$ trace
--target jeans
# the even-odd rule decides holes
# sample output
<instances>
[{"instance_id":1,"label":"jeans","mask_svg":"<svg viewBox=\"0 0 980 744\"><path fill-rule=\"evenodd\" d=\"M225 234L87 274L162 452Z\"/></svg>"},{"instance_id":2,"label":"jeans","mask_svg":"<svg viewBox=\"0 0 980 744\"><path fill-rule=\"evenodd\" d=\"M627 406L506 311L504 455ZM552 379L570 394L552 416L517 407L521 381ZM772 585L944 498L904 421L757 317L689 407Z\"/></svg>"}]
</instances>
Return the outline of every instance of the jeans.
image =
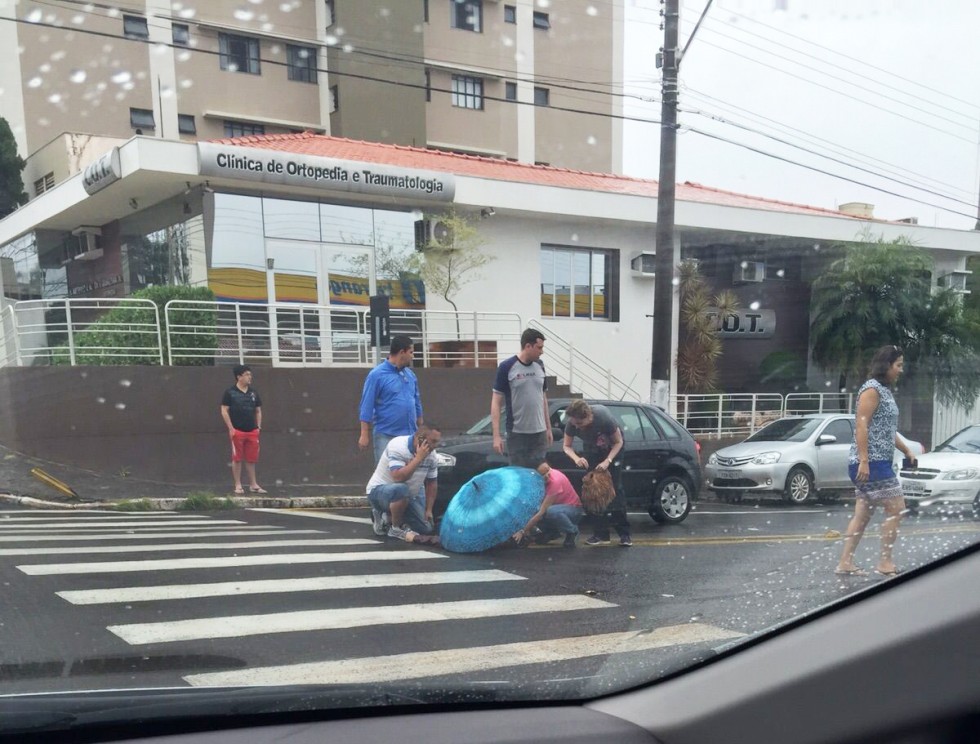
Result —
<instances>
[{"instance_id":1,"label":"jeans","mask_svg":"<svg viewBox=\"0 0 980 744\"><path fill-rule=\"evenodd\" d=\"M379 462L387 446L396 435L391 435L377 432L373 432L372 436L375 464Z\"/></svg>"},{"instance_id":2,"label":"jeans","mask_svg":"<svg viewBox=\"0 0 980 744\"><path fill-rule=\"evenodd\" d=\"M413 530L422 534L433 534L435 525L425 521L425 501L424 488L419 490L414 496L410 494L408 485L404 483L394 483L375 486L368 495L368 499L372 507L384 513L390 514L390 503L408 499L403 521ZM393 525L398 528L402 525Z\"/></svg>"},{"instance_id":3,"label":"jeans","mask_svg":"<svg viewBox=\"0 0 980 744\"><path fill-rule=\"evenodd\" d=\"M584 514L584 510L580 507L569 504L554 504L547 509L540 522L542 531L550 533L562 533L574 535L579 534L578 525Z\"/></svg>"},{"instance_id":4,"label":"jeans","mask_svg":"<svg viewBox=\"0 0 980 744\"><path fill-rule=\"evenodd\" d=\"M536 468L540 463L544 462L547 449L546 432L528 434L511 432L506 436L507 452L510 465L531 468Z\"/></svg>"},{"instance_id":5,"label":"jeans","mask_svg":"<svg viewBox=\"0 0 980 744\"><path fill-rule=\"evenodd\" d=\"M593 535L604 540L609 539L611 526L615 529L620 538L630 537L630 527L627 515L627 508L622 481L622 458L618 455L608 469L616 491L616 496L603 514L592 515ZM593 450L586 450L585 455L592 468L607 457L609 451Z\"/></svg>"}]
</instances>

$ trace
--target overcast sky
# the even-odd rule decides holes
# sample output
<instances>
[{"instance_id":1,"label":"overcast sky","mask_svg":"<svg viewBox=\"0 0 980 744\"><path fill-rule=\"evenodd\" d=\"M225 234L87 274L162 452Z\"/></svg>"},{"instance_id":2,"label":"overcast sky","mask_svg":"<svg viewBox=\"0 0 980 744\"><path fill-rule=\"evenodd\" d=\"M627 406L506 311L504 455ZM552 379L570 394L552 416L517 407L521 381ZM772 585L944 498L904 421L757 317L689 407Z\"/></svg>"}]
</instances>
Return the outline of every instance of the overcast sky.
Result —
<instances>
[{"instance_id":1,"label":"overcast sky","mask_svg":"<svg viewBox=\"0 0 980 744\"><path fill-rule=\"evenodd\" d=\"M716 0L681 65L680 125L707 132L859 182L842 181L686 130L678 139L678 179L745 193L831 208L852 200L875 204L875 216L889 220L916 216L921 224L973 230L977 216L980 124L980 0ZM626 115L659 120L660 79L653 55L662 42L658 0L627 0L626 75L629 94L655 98L656 104L627 98ZM627 122L625 135L626 173L656 179L659 174L659 125ZM682 0L681 47L686 43L707 0ZM835 162L693 112L698 111L759 130L843 162ZM920 200L926 205L877 191L870 185Z\"/></svg>"}]
</instances>

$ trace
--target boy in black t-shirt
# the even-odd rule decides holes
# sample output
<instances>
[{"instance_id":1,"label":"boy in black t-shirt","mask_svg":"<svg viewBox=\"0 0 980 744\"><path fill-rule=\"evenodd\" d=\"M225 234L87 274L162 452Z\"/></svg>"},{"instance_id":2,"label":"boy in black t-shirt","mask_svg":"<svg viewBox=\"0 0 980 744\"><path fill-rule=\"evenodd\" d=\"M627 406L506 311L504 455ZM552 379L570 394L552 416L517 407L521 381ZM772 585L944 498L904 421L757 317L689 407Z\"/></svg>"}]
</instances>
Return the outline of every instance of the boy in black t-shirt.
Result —
<instances>
[{"instance_id":1,"label":"boy in black t-shirt","mask_svg":"<svg viewBox=\"0 0 980 744\"><path fill-rule=\"evenodd\" d=\"M220 409L221 416L227 428L232 447L232 470L235 494L244 495L244 490L241 484L241 473L243 460L249 481L249 492L261 494L267 493L256 481L256 465L259 453L259 436L262 420L262 403L257 391L251 387L252 373L247 365L236 365L232 370L237 383L226 390L223 396Z\"/></svg>"}]
</instances>

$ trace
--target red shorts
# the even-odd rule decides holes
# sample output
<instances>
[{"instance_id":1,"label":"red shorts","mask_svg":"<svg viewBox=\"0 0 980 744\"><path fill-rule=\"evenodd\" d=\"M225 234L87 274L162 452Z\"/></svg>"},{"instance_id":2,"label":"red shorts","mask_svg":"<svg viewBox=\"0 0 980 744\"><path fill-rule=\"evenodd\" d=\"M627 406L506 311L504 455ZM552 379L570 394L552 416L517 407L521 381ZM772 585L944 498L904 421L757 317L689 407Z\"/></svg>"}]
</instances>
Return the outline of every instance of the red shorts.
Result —
<instances>
[{"instance_id":1,"label":"red shorts","mask_svg":"<svg viewBox=\"0 0 980 744\"><path fill-rule=\"evenodd\" d=\"M248 432L242 431L236 429L232 438L232 462L241 462L256 463L259 455L259 429Z\"/></svg>"}]
</instances>

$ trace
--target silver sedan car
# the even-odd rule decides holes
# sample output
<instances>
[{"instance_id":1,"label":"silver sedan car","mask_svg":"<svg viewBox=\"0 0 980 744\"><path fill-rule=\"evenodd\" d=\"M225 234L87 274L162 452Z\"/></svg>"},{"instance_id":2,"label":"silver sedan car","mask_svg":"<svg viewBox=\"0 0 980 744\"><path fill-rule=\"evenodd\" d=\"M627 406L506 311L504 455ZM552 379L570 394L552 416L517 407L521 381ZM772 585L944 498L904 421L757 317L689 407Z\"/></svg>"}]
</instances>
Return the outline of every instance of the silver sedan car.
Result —
<instances>
[{"instance_id":1,"label":"silver sedan car","mask_svg":"<svg viewBox=\"0 0 980 744\"><path fill-rule=\"evenodd\" d=\"M853 489L848 474L848 459L850 447L854 439L854 416L849 414L813 414L779 419L767 425L741 443L718 450L709 457L705 470L707 488L724 499L738 501L745 492L768 492L780 494L785 501L802 505L818 491L837 491ZM909 447L915 453L923 452L921 444L905 439ZM902 454L896 449L895 472L899 472Z\"/></svg>"}]
</instances>

